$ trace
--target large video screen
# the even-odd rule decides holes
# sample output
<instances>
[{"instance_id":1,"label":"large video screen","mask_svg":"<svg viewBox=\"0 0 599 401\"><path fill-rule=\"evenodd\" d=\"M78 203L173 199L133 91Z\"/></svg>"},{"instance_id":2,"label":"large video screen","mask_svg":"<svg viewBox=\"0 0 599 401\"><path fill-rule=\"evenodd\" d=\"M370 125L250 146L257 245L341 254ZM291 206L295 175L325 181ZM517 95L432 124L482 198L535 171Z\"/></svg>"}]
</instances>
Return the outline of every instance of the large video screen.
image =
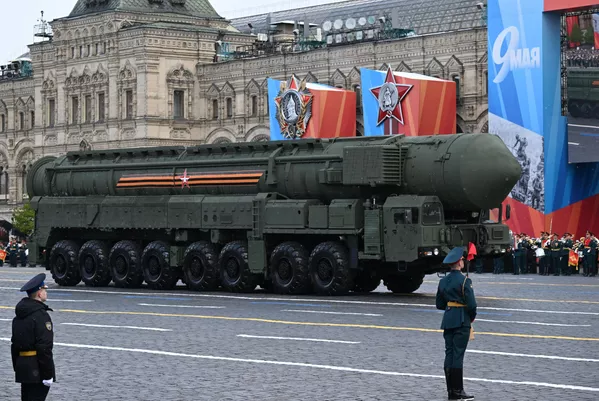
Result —
<instances>
[{"instance_id":1,"label":"large video screen","mask_svg":"<svg viewBox=\"0 0 599 401\"><path fill-rule=\"evenodd\" d=\"M582 13L562 15L562 71L565 72L563 81L564 111L568 118L568 163L580 163L599 162L599 9Z\"/></svg>"}]
</instances>

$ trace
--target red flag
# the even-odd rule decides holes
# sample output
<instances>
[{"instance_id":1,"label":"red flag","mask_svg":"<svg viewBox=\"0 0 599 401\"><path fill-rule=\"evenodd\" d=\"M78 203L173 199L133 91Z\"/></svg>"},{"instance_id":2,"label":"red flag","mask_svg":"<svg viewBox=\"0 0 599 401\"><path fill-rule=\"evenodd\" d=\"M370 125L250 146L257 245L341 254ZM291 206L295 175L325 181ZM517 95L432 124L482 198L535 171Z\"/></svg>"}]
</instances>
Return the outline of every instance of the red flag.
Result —
<instances>
[{"instance_id":1,"label":"red flag","mask_svg":"<svg viewBox=\"0 0 599 401\"><path fill-rule=\"evenodd\" d=\"M475 255L477 255L477 251L475 246L473 243L469 242L467 260L470 261L474 259Z\"/></svg>"}]
</instances>

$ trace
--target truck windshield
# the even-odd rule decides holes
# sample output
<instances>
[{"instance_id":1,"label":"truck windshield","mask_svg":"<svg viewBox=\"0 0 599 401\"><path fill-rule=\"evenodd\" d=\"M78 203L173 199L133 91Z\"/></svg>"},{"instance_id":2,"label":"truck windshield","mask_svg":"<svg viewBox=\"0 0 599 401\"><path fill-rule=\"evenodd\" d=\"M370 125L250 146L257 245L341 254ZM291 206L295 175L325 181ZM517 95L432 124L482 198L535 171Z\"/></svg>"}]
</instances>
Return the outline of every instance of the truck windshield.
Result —
<instances>
[{"instance_id":1,"label":"truck windshield","mask_svg":"<svg viewBox=\"0 0 599 401\"><path fill-rule=\"evenodd\" d=\"M422 225L442 225L442 207L440 203L434 203L424 203L422 207Z\"/></svg>"}]
</instances>

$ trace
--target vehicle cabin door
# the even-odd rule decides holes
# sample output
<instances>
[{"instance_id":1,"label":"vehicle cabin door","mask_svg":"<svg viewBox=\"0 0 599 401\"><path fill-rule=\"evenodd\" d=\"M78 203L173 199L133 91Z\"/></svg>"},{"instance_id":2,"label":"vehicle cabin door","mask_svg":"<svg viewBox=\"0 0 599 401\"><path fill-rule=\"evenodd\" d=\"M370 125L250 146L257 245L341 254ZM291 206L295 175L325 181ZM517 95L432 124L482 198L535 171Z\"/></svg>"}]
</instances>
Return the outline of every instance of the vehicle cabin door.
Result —
<instances>
[{"instance_id":1,"label":"vehicle cabin door","mask_svg":"<svg viewBox=\"0 0 599 401\"><path fill-rule=\"evenodd\" d=\"M389 204L386 202L384 208L384 234L385 260L392 262L410 262L418 259L418 249L421 235L419 221L419 207L410 202L412 205L403 205L399 202L391 202L396 204Z\"/></svg>"}]
</instances>

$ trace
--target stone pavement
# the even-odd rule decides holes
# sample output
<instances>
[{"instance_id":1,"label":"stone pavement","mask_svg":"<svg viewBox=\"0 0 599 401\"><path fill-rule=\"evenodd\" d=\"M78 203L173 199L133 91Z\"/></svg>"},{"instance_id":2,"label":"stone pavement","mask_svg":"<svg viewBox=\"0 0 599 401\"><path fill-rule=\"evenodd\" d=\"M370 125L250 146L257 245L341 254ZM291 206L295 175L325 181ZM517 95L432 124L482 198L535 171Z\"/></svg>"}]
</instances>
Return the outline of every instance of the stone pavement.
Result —
<instances>
[{"instance_id":1,"label":"stone pavement","mask_svg":"<svg viewBox=\"0 0 599 401\"><path fill-rule=\"evenodd\" d=\"M443 338L439 327L442 313L434 308L434 296L439 278L432 274L414 295L392 295L382 285L374 294L342 297L280 296L258 292L253 294L205 293L187 291L184 287L173 291L123 290L113 288L59 287L49 279L49 301L55 328L55 356L58 382L52 386L48 400L249 400L446 400L443 370ZM471 274L480 311L475 325L476 339L470 343L465 360L465 388L479 400L597 400L599 396L596 374L599 363L599 279L576 276L556 277ZM0 399L19 400L19 393L10 362L11 321L16 303L24 295L16 290L43 268L1 268L0 273L0 362Z\"/></svg>"}]
</instances>

